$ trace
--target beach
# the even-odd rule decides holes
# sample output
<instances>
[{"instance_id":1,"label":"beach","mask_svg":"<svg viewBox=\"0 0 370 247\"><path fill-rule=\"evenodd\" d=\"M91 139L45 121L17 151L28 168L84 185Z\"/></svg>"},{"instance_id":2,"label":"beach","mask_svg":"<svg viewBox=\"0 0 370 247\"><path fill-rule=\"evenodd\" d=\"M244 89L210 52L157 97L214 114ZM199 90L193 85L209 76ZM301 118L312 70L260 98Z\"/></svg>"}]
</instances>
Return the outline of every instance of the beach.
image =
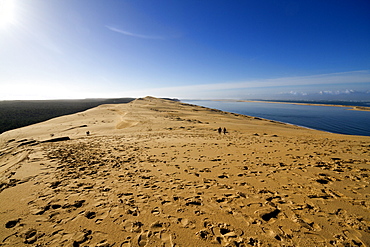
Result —
<instances>
[{"instance_id":1,"label":"beach","mask_svg":"<svg viewBox=\"0 0 370 247\"><path fill-rule=\"evenodd\" d=\"M106 104L75 114L59 117L40 123L9 131L0 135L0 246L362 246L370 246L370 192L369 187L370 137L334 134L252 117L151 97L147 97L124 104Z\"/></svg>"},{"instance_id":2,"label":"beach","mask_svg":"<svg viewBox=\"0 0 370 247\"><path fill-rule=\"evenodd\" d=\"M352 108L348 110L365 111L370 111L370 107L364 106L357 106L347 105L329 104L310 103L286 102L282 101L267 101L249 100L239 100L236 102L252 102L265 103L284 104L303 105L322 106L339 107Z\"/></svg>"}]
</instances>

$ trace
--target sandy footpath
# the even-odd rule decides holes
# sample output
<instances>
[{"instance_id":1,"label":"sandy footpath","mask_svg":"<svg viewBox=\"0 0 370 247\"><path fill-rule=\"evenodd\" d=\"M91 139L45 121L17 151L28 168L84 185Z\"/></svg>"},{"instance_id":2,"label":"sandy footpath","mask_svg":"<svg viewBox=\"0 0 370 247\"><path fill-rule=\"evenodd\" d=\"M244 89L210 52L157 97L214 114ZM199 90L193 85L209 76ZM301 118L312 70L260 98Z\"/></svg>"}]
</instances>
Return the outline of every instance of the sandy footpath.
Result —
<instances>
[{"instance_id":1,"label":"sandy footpath","mask_svg":"<svg viewBox=\"0 0 370 247\"><path fill-rule=\"evenodd\" d=\"M127 104L104 105L79 113L57 118L41 123L6 132L0 135L0 246L370 246L370 192L369 187L370 137L340 135L311 130L266 120L159 99L148 97ZM228 129L226 134L216 132L219 127Z\"/></svg>"}]
</instances>

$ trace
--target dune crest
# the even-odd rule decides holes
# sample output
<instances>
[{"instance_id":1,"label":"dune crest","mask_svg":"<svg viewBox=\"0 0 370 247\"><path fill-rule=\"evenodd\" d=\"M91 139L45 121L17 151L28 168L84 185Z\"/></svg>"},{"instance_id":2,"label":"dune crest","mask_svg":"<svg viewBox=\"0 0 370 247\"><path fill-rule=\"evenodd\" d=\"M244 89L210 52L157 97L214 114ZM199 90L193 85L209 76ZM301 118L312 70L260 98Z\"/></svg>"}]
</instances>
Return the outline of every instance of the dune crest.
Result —
<instances>
[{"instance_id":1,"label":"dune crest","mask_svg":"<svg viewBox=\"0 0 370 247\"><path fill-rule=\"evenodd\" d=\"M104 105L79 113L52 119L48 121L3 133L0 138L0 246L283 246L370 246L369 218L370 214L369 187L370 137L340 135L311 130L266 120L146 96L126 104ZM218 127L226 128L228 132L219 134Z\"/></svg>"}]
</instances>

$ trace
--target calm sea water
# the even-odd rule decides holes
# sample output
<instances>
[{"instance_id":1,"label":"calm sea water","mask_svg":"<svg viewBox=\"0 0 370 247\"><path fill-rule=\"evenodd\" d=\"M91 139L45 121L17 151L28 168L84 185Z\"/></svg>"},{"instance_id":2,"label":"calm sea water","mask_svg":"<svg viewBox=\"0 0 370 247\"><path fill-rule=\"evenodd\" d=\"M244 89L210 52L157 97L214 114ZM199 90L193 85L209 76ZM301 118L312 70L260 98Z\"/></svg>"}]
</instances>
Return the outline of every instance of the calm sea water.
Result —
<instances>
[{"instance_id":1,"label":"calm sea water","mask_svg":"<svg viewBox=\"0 0 370 247\"><path fill-rule=\"evenodd\" d=\"M291 124L334 133L353 135L359 135L370 136L370 111L361 111L347 110L352 108L341 107L319 106L268 103L250 102L232 102L210 101L201 100L199 101L182 101L185 103L193 104L240 114L268 119Z\"/></svg>"}]
</instances>

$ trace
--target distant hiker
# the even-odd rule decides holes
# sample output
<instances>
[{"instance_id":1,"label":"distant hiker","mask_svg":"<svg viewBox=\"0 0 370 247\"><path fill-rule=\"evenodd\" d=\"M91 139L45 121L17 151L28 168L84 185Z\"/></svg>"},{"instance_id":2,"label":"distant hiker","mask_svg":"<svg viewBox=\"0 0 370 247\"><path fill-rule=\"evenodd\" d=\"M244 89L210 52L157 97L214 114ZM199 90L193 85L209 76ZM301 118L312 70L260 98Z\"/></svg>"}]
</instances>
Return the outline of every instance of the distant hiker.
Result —
<instances>
[{"instance_id":1,"label":"distant hiker","mask_svg":"<svg viewBox=\"0 0 370 247\"><path fill-rule=\"evenodd\" d=\"M223 133L226 134L227 132L226 128L224 126L223 131Z\"/></svg>"},{"instance_id":2,"label":"distant hiker","mask_svg":"<svg viewBox=\"0 0 370 247\"><path fill-rule=\"evenodd\" d=\"M88 131L86 133L88 137L90 135L90 131Z\"/></svg>"},{"instance_id":3,"label":"distant hiker","mask_svg":"<svg viewBox=\"0 0 370 247\"><path fill-rule=\"evenodd\" d=\"M222 132L222 128L220 126L218 129L218 133L221 134Z\"/></svg>"}]
</instances>

